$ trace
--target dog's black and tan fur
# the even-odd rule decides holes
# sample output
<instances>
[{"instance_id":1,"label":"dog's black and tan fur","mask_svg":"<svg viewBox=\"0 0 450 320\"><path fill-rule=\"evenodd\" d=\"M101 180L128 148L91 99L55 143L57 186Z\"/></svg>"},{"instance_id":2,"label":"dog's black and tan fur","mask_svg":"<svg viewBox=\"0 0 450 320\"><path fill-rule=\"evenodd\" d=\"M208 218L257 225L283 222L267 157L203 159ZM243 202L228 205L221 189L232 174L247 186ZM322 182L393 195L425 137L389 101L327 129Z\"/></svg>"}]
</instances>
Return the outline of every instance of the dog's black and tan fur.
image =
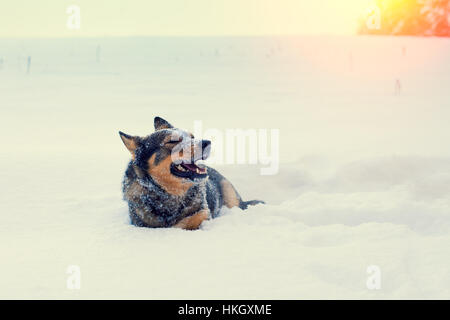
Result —
<instances>
[{"instance_id":1,"label":"dog's black and tan fur","mask_svg":"<svg viewBox=\"0 0 450 320\"><path fill-rule=\"evenodd\" d=\"M126 170L123 185L124 199L128 202L131 221L135 226L150 227L175 227L192 230L198 228L204 220L216 217L223 205L229 208L237 206L244 209L248 206L264 202L258 200L248 201L243 201L231 183L215 170L209 167L197 165L196 161L206 159L209 155L211 142L207 140L197 140L188 132L175 128L164 119L157 117L154 120L155 132L147 137L132 136L119 132L122 140L127 148L131 152L132 158Z\"/></svg>"}]
</instances>

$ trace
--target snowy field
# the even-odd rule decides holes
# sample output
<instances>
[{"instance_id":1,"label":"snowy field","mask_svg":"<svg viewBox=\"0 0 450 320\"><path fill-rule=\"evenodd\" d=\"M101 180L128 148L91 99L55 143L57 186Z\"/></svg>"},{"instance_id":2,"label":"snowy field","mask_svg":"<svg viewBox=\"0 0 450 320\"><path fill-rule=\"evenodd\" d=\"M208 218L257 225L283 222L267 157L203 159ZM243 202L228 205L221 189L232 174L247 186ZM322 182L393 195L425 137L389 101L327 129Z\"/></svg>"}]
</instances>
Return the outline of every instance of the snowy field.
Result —
<instances>
[{"instance_id":1,"label":"snowy field","mask_svg":"<svg viewBox=\"0 0 450 320\"><path fill-rule=\"evenodd\" d=\"M383 37L302 37L294 38L134 38L30 40L0 40L0 128L2 135L0 209L0 298L25 298L236 299L264 299L352 298L373 299L422 298L450 299L450 95L450 40ZM116 132L143 135L153 132L153 116L160 115L179 127L192 130L194 121L201 120L205 128L280 129L280 165L278 175L260 176L261 165L225 165L217 168L235 185L245 199L264 199L267 203L246 210L223 210L223 216L205 223L200 231L137 228L129 224L127 204L122 201L121 180L130 156ZM69 290L66 286L68 265L81 267L81 290ZM381 272L381 289L371 291L367 286L367 266L377 265ZM30 71L27 75L27 56L31 56Z\"/></svg>"}]
</instances>

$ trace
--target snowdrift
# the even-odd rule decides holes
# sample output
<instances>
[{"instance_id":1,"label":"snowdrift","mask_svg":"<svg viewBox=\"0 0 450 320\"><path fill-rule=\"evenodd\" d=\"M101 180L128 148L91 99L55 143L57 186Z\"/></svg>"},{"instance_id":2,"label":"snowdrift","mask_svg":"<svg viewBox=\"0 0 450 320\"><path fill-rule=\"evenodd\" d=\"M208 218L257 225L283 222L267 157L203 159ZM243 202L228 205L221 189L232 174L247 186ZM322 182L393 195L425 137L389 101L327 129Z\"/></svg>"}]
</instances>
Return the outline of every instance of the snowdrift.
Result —
<instances>
[{"instance_id":1,"label":"snowdrift","mask_svg":"<svg viewBox=\"0 0 450 320\"><path fill-rule=\"evenodd\" d=\"M0 74L1 129L2 133L0 224L0 298L257 299L355 298L372 299L415 298L450 299L449 253L450 233L450 171L449 130L450 41L445 39L322 37L295 38L166 38L38 40L0 40L0 52L5 62ZM137 228L129 224L126 203L122 201L121 181L129 156L117 134L118 130L143 135L151 132L153 116L160 115L179 127L192 130L193 120L201 120L207 128L275 128L280 130L280 167L277 175L260 176L260 165L236 165L216 166L236 187L245 199L261 198L267 202L244 211L224 209L221 217L206 222L199 231ZM66 285L68 265L81 267L81 290L69 290ZM368 266L377 265L381 272L381 289L367 288ZM24 60L32 55L31 74L25 75ZM95 50L100 45L102 55L98 63ZM400 93L396 87L397 79L403 84Z\"/></svg>"}]
</instances>

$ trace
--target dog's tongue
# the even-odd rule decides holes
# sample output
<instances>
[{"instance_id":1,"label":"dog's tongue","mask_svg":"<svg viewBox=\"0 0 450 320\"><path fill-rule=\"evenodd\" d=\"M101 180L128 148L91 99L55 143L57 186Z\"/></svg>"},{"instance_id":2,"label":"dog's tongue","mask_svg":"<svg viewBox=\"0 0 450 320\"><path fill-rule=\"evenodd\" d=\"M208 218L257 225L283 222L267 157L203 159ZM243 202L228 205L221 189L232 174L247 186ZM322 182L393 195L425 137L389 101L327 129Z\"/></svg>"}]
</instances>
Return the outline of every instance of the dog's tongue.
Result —
<instances>
[{"instance_id":1,"label":"dog's tongue","mask_svg":"<svg viewBox=\"0 0 450 320\"><path fill-rule=\"evenodd\" d=\"M194 164L190 164L184 163L186 164L182 164L191 171L196 172L197 172L198 169L202 174L205 170L204 168L201 168Z\"/></svg>"},{"instance_id":2,"label":"dog's tongue","mask_svg":"<svg viewBox=\"0 0 450 320\"><path fill-rule=\"evenodd\" d=\"M184 166L190 170L195 172L197 168L198 167L194 164L189 164L185 163Z\"/></svg>"}]
</instances>

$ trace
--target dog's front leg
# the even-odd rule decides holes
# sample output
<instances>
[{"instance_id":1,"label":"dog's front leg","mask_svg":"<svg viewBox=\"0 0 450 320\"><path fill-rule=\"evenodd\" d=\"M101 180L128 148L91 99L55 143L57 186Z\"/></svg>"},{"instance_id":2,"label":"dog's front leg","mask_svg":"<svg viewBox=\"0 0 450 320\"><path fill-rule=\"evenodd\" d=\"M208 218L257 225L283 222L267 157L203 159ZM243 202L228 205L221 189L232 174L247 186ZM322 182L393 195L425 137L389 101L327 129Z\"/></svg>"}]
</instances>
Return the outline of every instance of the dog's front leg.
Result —
<instances>
[{"instance_id":1,"label":"dog's front leg","mask_svg":"<svg viewBox=\"0 0 450 320\"><path fill-rule=\"evenodd\" d=\"M179 228L189 230L193 230L198 229L203 221L208 219L210 214L208 209L203 209L192 215L183 219L175 225L174 226L175 228Z\"/></svg>"}]
</instances>

